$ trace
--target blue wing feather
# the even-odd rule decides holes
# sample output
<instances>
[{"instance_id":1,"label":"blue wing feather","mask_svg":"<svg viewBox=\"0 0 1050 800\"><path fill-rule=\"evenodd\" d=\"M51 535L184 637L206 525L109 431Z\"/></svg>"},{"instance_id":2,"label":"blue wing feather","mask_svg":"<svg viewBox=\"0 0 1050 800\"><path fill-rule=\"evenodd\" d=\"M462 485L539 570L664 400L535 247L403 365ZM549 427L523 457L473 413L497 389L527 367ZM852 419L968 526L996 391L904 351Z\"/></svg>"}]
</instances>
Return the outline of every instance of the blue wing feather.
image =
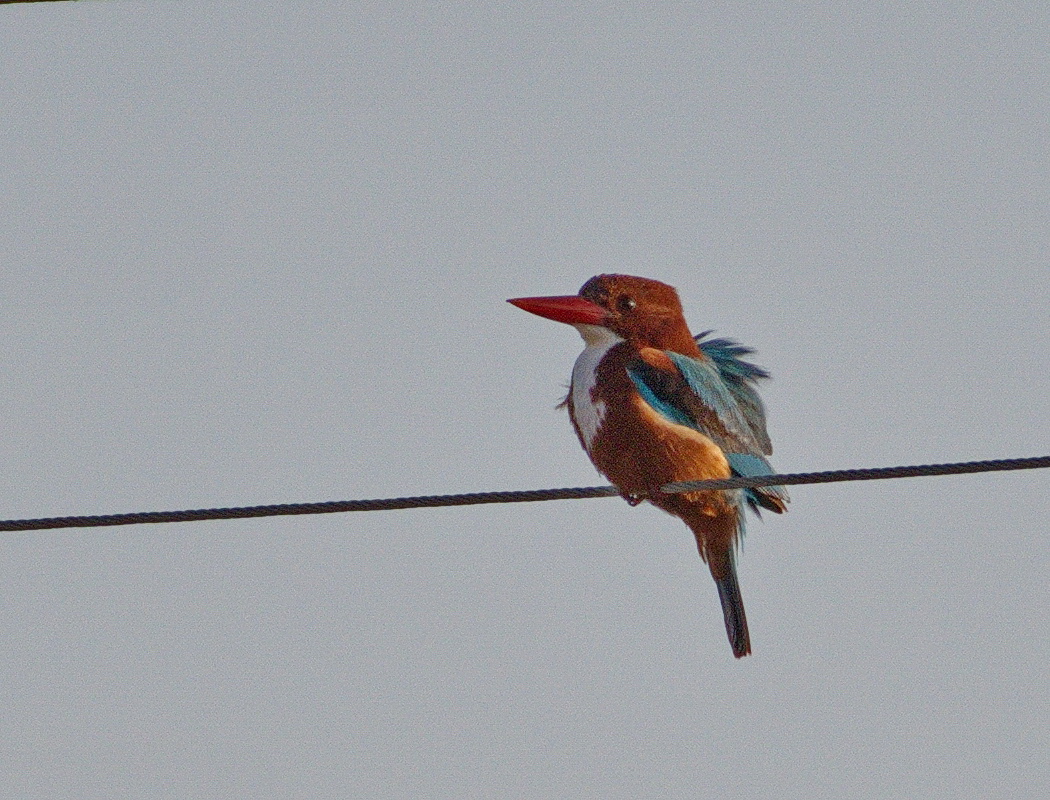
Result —
<instances>
[{"instance_id":1,"label":"blue wing feather","mask_svg":"<svg viewBox=\"0 0 1050 800\"><path fill-rule=\"evenodd\" d=\"M647 378L642 369L629 367L628 372L637 390L645 402L658 412L661 416L674 423L693 428L698 429L697 423L687 410L675 404L672 398L663 393L659 393L654 383ZM701 430L706 435L707 431Z\"/></svg>"},{"instance_id":2,"label":"blue wing feather","mask_svg":"<svg viewBox=\"0 0 1050 800\"><path fill-rule=\"evenodd\" d=\"M714 411L722 425L731 438L725 444L715 439L724 450L762 453L766 450L753 428L718 366L713 360L700 360L672 352L666 352L678 368L689 387L705 406Z\"/></svg>"},{"instance_id":3,"label":"blue wing feather","mask_svg":"<svg viewBox=\"0 0 1050 800\"><path fill-rule=\"evenodd\" d=\"M734 476L751 477L776 474L765 456L773 450L766 430L764 407L753 385L756 380L768 377L766 370L741 359L754 351L727 339L703 339L710 331L695 337L706 359L702 360L669 351L664 351L675 365L694 399L691 403L684 402L682 395L663 387L653 370L642 365L627 369L643 400L670 421L696 429L713 440L724 452ZM760 507L780 513L785 509L788 498L783 487L762 487L743 491L742 498L756 514ZM712 420L696 412L695 400L699 400L705 410L713 413L716 419Z\"/></svg>"},{"instance_id":4,"label":"blue wing feather","mask_svg":"<svg viewBox=\"0 0 1050 800\"><path fill-rule=\"evenodd\" d=\"M740 357L752 354L754 350L727 338L705 339L712 331L706 331L694 337L703 353L713 360L723 381L736 401L742 414L747 421L764 454L772 454L772 447L766 428L764 405L754 387L755 381L769 378L769 373L760 367L744 360Z\"/></svg>"}]
</instances>

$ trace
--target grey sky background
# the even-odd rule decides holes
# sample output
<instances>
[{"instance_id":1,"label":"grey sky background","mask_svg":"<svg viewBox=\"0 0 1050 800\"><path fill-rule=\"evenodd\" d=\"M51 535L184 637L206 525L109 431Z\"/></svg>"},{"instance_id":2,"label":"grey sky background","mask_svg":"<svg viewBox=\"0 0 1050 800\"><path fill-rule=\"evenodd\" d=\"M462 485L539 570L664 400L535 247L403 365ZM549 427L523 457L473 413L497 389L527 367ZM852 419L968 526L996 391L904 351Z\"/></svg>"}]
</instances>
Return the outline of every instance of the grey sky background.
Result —
<instances>
[{"instance_id":1,"label":"grey sky background","mask_svg":"<svg viewBox=\"0 0 1050 800\"><path fill-rule=\"evenodd\" d=\"M1050 11L1040 2L984 14L952 4L919 13L911 3L721 5L89 2L6 6L0 14L0 517L20 517L599 484L558 403L581 343L574 331L507 307L505 297L573 293L591 274L622 270L678 285L694 331L714 328L755 347L775 378L764 389L778 469L789 471L1048 454L1050 404ZM1050 618L1046 472L795 488L789 515L751 524L740 565L755 654L737 663L726 644L715 590L684 525L656 510L610 500L18 534L0 541L0 796L15 798L1044 797L1050 782Z\"/></svg>"}]
</instances>

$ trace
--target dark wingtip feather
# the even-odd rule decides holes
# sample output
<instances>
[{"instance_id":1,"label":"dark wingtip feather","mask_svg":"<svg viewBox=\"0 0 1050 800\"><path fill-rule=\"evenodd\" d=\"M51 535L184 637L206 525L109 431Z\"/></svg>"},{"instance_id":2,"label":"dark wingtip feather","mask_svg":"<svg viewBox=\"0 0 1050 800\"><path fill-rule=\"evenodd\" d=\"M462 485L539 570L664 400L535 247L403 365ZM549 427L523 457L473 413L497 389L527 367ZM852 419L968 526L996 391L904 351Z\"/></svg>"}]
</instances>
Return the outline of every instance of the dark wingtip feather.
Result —
<instances>
[{"instance_id":1,"label":"dark wingtip feather","mask_svg":"<svg viewBox=\"0 0 1050 800\"><path fill-rule=\"evenodd\" d=\"M760 516L759 506L760 507L777 514L781 514L787 511L787 495L782 490L778 491L779 487L760 487L746 490L745 498L749 506L756 515Z\"/></svg>"}]
</instances>

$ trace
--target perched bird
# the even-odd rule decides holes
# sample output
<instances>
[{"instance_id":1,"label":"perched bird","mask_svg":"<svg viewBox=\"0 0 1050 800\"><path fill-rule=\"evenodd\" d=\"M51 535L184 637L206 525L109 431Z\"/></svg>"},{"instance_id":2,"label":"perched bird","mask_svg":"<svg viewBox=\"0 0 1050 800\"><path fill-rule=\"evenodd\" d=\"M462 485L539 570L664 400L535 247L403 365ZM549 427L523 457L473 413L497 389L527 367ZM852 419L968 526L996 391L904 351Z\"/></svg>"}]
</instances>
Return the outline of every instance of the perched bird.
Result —
<instances>
[{"instance_id":1,"label":"perched bird","mask_svg":"<svg viewBox=\"0 0 1050 800\"><path fill-rule=\"evenodd\" d=\"M676 289L656 280L616 274L592 277L575 296L515 298L507 301L526 311L576 327L587 345L575 363L566 404L580 442L596 467L632 505L644 500L682 519L695 535L701 558L708 564L718 589L727 633L734 655L739 658L751 653L749 634L735 567L736 547L744 531L744 504L757 513L761 507L780 514L786 510L787 496L782 487L703 491L675 494L660 491L669 482L775 474L766 457L773 450L766 430L764 408L752 384L769 374L740 358L754 352L729 340L705 338L710 332L694 337L687 326Z\"/></svg>"}]
</instances>

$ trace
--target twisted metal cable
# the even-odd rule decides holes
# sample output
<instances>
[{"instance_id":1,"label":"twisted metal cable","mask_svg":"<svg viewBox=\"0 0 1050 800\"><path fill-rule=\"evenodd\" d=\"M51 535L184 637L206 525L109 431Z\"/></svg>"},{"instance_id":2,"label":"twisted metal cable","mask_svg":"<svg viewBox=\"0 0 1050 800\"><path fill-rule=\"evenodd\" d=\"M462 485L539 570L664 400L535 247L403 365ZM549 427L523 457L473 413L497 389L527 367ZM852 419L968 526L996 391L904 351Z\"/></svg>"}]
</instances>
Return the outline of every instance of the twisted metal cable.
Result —
<instances>
[{"instance_id":1,"label":"twisted metal cable","mask_svg":"<svg viewBox=\"0 0 1050 800\"><path fill-rule=\"evenodd\" d=\"M676 493L700 490L741 488L887 479L913 477L923 477L1044 468L1050 467L1050 456L1042 457L1005 459L937 464L839 470L716 480L679 482L662 486L663 492Z\"/></svg>"},{"instance_id":2,"label":"twisted metal cable","mask_svg":"<svg viewBox=\"0 0 1050 800\"><path fill-rule=\"evenodd\" d=\"M186 522L293 515L390 510L608 497L621 494L614 486L600 486L536 490L489 492L376 499L284 504L158 512L140 512L119 514L6 520L0 521L0 532L178 522ZM854 469L676 483L662 487L667 492L732 489L776 485L790 485L944 475L1045 468L1050 467L1050 456L865 469Z\"/></svg>"},{"instance_id":3,"label":"twisted metal cable","mask_svg":"<svg viewBox=\"0 0 1050 800\"><path fill-rule=\"evenodd\" d=\"M334 513L361 511L377 511L471 505L605 497L618 495L614 486L602 487L587 487L541 490L505 491L374 499L283 504L157 512L138 512L106 515L74 516L0 521L0 532L36 530L78 527L100 527L139 524L235 519L261 517Z\"/></svg>"}]
</instances>

